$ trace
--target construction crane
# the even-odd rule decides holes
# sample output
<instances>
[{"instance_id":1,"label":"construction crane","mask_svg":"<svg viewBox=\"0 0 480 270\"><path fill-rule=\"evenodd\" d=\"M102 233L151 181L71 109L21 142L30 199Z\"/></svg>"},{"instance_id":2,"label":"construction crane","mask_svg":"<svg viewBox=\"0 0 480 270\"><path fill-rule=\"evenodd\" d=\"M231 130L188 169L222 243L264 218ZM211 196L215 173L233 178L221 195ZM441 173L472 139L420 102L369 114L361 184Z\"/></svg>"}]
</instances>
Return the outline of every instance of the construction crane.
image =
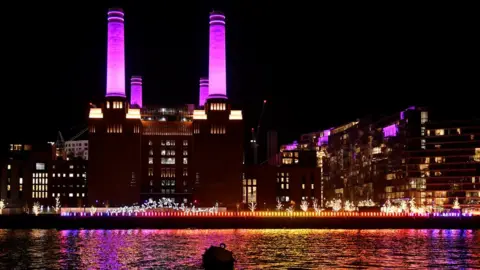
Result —
<instances>
[{"instance_id":1,"label":"construction crane","mask_svg":"<svg viewBox=\"0 0 480 270\"><path fill-rule=\"evenodd\" d=\"M61 131L58 131L57 139L56 144L57 151L56 155L58 156L62 156L63 157L65 153L65 141ZM72 137L68 140L66 141L73 141L88 131L88 127L83 129L74 136Z\"/></svg>"},{"instance_id":2,"label":"construction crane","mask_svg":"<svg viewBox=\"0 0 480 270\"><path fill-rule=\"evenodd\" d=\"M259 147L258 141L261 124L262 119L266 109L266 106L267 100L264 100L262 107L261 113L259 118L256 130L253 127L251 130L252 135L251 144L253 151L254 164L258 164L258 145Z\"/></svg>"}]
</instances>

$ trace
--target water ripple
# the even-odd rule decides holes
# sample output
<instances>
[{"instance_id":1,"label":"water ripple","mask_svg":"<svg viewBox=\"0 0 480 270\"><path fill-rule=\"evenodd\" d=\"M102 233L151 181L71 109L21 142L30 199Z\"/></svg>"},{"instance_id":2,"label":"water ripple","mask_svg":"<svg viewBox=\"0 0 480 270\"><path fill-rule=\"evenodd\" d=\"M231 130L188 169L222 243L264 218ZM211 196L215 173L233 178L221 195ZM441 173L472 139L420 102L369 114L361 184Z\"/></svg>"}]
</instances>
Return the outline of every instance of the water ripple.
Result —
<instances>
[{"instance_id":1,"label":"water ripple","mask_svg":"<svg viewBox=\"0 0 480 270\"><path fill-rule=\"evenodd\" d=\"M462 269L480 267L480 231L468 230L284 230L271 229L269 230L68 230L64 231L48 230L0 230L0 269L143 269L147 268L166 269L201 269L201 255L207 247L224 242L235 254L238 269L322 269L329 268L382 269L405 269L428 268Z\"/></svg>"}]
</instances>

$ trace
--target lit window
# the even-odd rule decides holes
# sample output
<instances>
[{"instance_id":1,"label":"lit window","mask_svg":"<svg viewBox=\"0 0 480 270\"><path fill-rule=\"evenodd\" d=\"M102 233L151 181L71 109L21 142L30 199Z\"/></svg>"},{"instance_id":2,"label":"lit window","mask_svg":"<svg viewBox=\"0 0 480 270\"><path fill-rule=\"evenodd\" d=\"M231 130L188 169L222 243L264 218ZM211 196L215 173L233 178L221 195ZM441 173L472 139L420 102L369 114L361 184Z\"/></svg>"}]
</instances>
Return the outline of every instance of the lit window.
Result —
<instances>
[{"instance_id":1,"label":"lit window","mask_svg":"<svg viewBox=\"0 0 480 270\"><path fill-rule=\"evenodd\" d=\"M19 178L19 184L23 184L23 178Z\"/></svg>"},{"instance_id":2,"label":"lit window","mask_svg":"<svg viewBox=\"0 0 480 270\"><path fill-rule=\"evenodd\" d=\"M251 202L256 203L257 201L257 194L256 179L248 179L246 182L244 178L243 183L243 202L245 203L249 203Z\"/></svg>"},{"instance_id":3,"label":"lit window","mask_svg":"<svg viewBox=\"0 0 480 270\"><path fill-rule=\"evenodd\" d=\"M314 184L312 182L311 187L312 191L314 188Z\"/></svg>"},{"instance_id":4,"label":"lit window","mask_svg":"<svg viewBox=\"0 0 480 270\"><path fill-rule=\"evenodd\" d=\"M73 197L75 195L73 193L69 193L69 197Z\"/></svg>"},{"instance_id":5,"label":"lit window","mask_svg":"<svg viewBox=\"0 0 480 270\"><path fill-rule=\"evenodd\" d=\"M74 177L74 174L73 173L69 173L69 177Z\"/></svg>"},{"instance_id":6,"label":"lit window","mask_svg":"<svg viewBox=\"0 0 480 270\"><path fill-rule=\"evenodd\" d=\"M183 160L183 164L188 164L188 158L184 157Z\"/></svg>"},{"instance_id":7,"label":"lit window","mask_svg":"<svg viewBox=\"0 0 480 270\"><path fill-rule=\"evenodd\" d=\"M36 163L36 170L45 170L45 163Z\"/></svg>"},{"instance_id":8,"label":"lit window","mask_svg":"<svg viewBox=\"0 0 480 270\"><path fill-rule=\"evenodd\" d=\"M148 164L153 164L153 157L149 157L148 162Z\"/></svg>"},{"instance_id":9,"label":"lit window","mask_svg":"<svg viewBox=\"0 0 480 270\"><path fill-rule=\"evenodd\" d=\"M11 165L9 163L7 166L8 171L9 170L11 170Z\"/></svg>"},{"instance_id":10,"label":"lit window","mask_svg":"<svg viewBox=\"0 0 480 270\"><path fill-rule=\"evenodd\" d=\"M173 158L161 158L161 164L171 164L171 165L175 164L175 159Z\"/></svg>"},{"instance_id":11,"label":"lit window","mask_svg":"<svg viewBox=\"0 0 480 270\"><path fill-rule=\"evenodd\" d=\"M153 176L153 168L148 168L148 176Z\"/></svg>"},{"instance_id":12,"label":"lit window","mask_svg":"<svg viewBox=\"0 0 480 270\"><path fill-rule=\"evenodd\" d=\"M188 146L188 140L183 140L183 146Z\"/></svg>"}]
</instances>

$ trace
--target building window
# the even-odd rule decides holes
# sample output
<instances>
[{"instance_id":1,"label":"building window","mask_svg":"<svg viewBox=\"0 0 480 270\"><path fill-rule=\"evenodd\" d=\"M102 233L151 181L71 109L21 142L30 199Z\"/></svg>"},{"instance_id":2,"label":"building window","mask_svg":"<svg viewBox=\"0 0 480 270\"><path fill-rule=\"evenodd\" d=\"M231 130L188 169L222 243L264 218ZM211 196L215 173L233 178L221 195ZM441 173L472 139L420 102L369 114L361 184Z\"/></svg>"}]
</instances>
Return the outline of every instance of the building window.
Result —
<instances>
[{"instance_id":1,"label":"building window","mask_svg":"<svg viewBox=\"0 0 480 270\"><path fill-rule=\"evenodd\" d=\"M33 173L32 176L32 198L36 199L38 198L39 199L48 198L48 181L47 174L45 173ZM22 183L23 185L23 177L22 179ZM23 186L22 185L22 190L23 190Z\"/></svg>"},{"instance_id":2,"label":"building window","mask_svg":"<svg viewBox=\"0 0 480 270\"><path fill-rule=\"evenodd\" d=\"M162 140L161 143L162 146L175 146L175 140Z\"/></svg>"},{"instance_id":3,"label":"building window","mask_svg":"<svg viewBox=\"0 0 480 270\"><path fill-rule=\"evenodd\" d=\"M153 156L153 150L151 148L149 151L149 155L152 156Z\"/></svg>"},{"instance_id":4,"label":"building window","mask_svg":"<svg viewBox=\"0 0 480 270\"><path fill-rule=\"evenodd\" d=\"M480 148L475 148L475 154L473 158L474 158L474 161L479 162L480 162Z\"/></svg>"},{"instance_id":5,"label":"building window","mask_svg":"<svg viewBox=\"0 0 480 270\"><path fill-rule=\"evenodd\" d=\"M11 170L11 165L9 163L7 166L7 170Z\"/></svg>"},{"instance_id":6,"label":"building window","mask_svg":"<svg viewBox=\"0 0 480 270\"><path fill-rule=\"evenodd\" d=\"M36 170L43 170L41 171L45 170L45 163L36 163Z\"/></svg>"},{"instance_id":7,"label":"building window","mask_svg":"<svg viewBox=\"0 0 480 270\"><path fill-rule=\"evenodd\" d=\"M427 122L428 122L428 112L424 111L422 112L421 113L421 124L423 124Z\"/></svg>"},{"instance_id":8,"label":"building window","mask_svg":"<svg viewBox=\"0 0 480 270\"><path fill-rule=\"evenodd\" d=\"M153 164L153 157L149 157L148 160L148 164Z\"/></svg>"},{"instance_id":9,"label":"building window","mask_svg":"<svg viewBox=\"0 0 480 270\"><path fill-rule=\"evenodd\" d=\"M161 160L161 164L167 164L171 165L175 164L175 158L163 158L162 156Z\"/></svg>"},{"instance_id":10,"label":"building window","mask_svg":"<svg viewBox=\"0 0 480 270\"><path fill-rule=\"evenodd\" d=\"M184 176L188 176L188 168L183 168L183 172L182 175Z\"/></svg>"},{"instance_id":11,"label":"building window","mask_svg":"<svg viewBox=\"0 0 480 270\"><path fill-rule=\"evenodd\" d=\"M226 133L226 129L224 125L222 125L212 124L211 127L211 132L209 133L214 134L224 134Z\"/></svg>"},{"instance_id":12,"label":"building window","mask_svg":"<svg viewBox=\"0 0 480 270\"><path fill-rule=\"evenodd\" d=\"M184 157L183 159L183 163L184 165L188 164L188 158Z\"/></svg>"},{"instance_id":13,"label":"building window","mask_svg":"<svg viewBox=\"0 0 480 270\"><path fill-rule=\"evenodd\" d=\"M150 139L148 142L149 147L150 146L152 146L152 141Z\"/></svg>"},{"instance_id":14,"label":"building window","mask_svg":"<svg viewBox=\"0 0 480 270\"><path fill-rule=\"evenodd\" d=\"M222 111L226 110L226 104L224 103L211 103L210 106L210 110L218 111Z\"/></svg>"},{"instance_id":15,"label":"building window","mask_svg":"<svg viewBox=\"0 0 480 270\"><path fill-rule=\"evenodd\" d=\"M435 131L435 135L438 136L443 136L444 134L444 130L442 129L436 129Z\"/></svg>"},{"instance_id":16,"label":"building window","mask_svg":"<svg viewBox=\"0 0 480 270\"><path fill-rule=\"evenodd\" d=\"M136 177L135 172L132 172L131 179L130 187L131 185L131 187L135 187L136 185Z\"/></svg>"},{"instance_id":17,"label":"building window","mask_svg":"<svg viewBox=\"0 0 480 270\"><path fill-rule=\"evenodd\" d=\"M135 125L134 128L134 133L140 133L140 126L139 125Z\"/></svg>"},{"instance_id":18,"label":"building window","mask_svg":"<svg viewBox=\"0 0 480 270\"><path fill-rule=\"evenodd\" d=\"M108 100L106 103L106 108L109 109L110 107L110 103Z\"/></svg>"},{"instance_id":19,"label":"building window","mask_svg":"<svg viewBox=\"0 0 480 270\"><path fill-rule=\"evenodd\" d=\"M183 150L183 155L186 156L188 155L188 150Z\"/></svg>"},{"instance_id":20,"label":"building window","mask_svg":"<svg viewBox=\"0 0 480 270\"><path fill-rule=\"evenodd\" d=\"M188 140L183 140L183 146L188 146Z\"/></svg>"},{"instance_id":21,"label":"building window","mask_svg":"<svg viewBox=\"0 0 480 270\"><path fill-rule=\"evenodd\" d=\"M153 168L148 168L148 176L153 176Z\"/></svg>"},{"instance_id":22,"label":"building window","mask_svg":"<svg viewBox=\"0 0 480 270\"><path fill-rule=\"evenodd\" d=\"M252 203L250 202L256 203L257 201L257 190L256 179L243 179L243 203Z\"/></svg>"},{"instance_id":23,"label":"building window","mask_svg":"<svg viewBox=\"0 0 480 270\"><path fill-rule=\"evenodd\" d=\"M93 125L92 124L89 128L89 132L91 133L95 133L95 126Z\"/></svg>"},{"instance_id":24,"label":"building window","mask_svg":"<svg viewBox=\"0 0 480 270\"><path fill-rule=\"evenodd\" d=\"M107 128L107 133L121 133L123 132L123 128L121 124L111 124L113 125L108 125Z\"/></svg>"},{"instance_id":25,"label":"building window","mask_svg":"<svg viewBox=\"0 0 480 270\"><path fill-rule=\"evenodd\" d=\"M123 102L119 101L114 101L112 102L113 104L113 109L122 109L123 107Z\"/></svg>"},{"instance_id":26,"label":"building window","mask_svg":"<svg viewBox=\"0 0 480 270\"><path fill-rule=\"evenodd\" d=\"M200 132L200 130L199 123L194 123L194 134L199 134Z\"/></svg>"}]
</instances>

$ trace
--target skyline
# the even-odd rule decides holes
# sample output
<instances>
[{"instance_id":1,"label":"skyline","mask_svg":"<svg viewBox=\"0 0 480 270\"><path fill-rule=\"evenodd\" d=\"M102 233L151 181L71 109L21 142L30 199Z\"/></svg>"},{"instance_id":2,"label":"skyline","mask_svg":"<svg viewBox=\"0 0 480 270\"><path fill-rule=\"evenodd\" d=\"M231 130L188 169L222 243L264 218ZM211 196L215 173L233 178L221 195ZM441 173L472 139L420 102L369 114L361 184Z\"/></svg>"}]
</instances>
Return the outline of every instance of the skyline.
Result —
<instances>
[{"instance_id":1,"label":"skyline","mask_svg":"<svg viewBox=\"0 0 480 270\"><path fill-rule=\"evenodd\" d=\"M440 105L462 100L454 95L440 99L439 92L459 89L468 95L474 77L466 67L469 57L461 57L470 53L474 44L465 33L469 31L468 25L463 28L442 28L442 23L427 32L434 36L443 33L447 42L439 43L429 52L424 50L437 40L426 41L429 36L413 25L415 21L403 24L403 31L418 29L397 38L410 37L396 46L386 44L385 48L371 48L381 40L387 43L388 39L402 31L397 30L389 36L374 37L382 29L374 29L364 34L356 45L346 45L348 40L360 36L368 20L357 22L357 27L340 25L323 28L327 33L323 39L301 35L315 29L311 24L297 30L302 23L290 20L290 29L283 28L282 20L273 16L268 6L251 10L246 6L234 4L228 7L217 7L227 15L227 81L230 100L244 111L247 131L256 125L264 98L269 101L262 128L262 134L270 127L279 131L280 143L287 143L297 138L299 134L339 125L371 113L392 113L412 105ZM23 136L27 139L37 136L43 139L54 139L58 130L63 131L86 122L89 101L97 102L103 97L105 89L106 23L105 12L109 5L81 5L75 10L65 7L68 12L63 13L33 6L26 8L27 21L35 21L48 43L27 35L17 35L10 47L27 40L36 42L43 46L10 49L22 61L12 58L13 70L22 70L9 77L14 81L20 82L25 91L8 92L3 115L20 109L32 117L6 120L13 131L7 135L9 141ZM126 15L126 84L128 89L131 75L143 76L143 101L144 105L198 103L199 78L208 74L208 15L214 5L206 3L195 10L182 11L182 22L177 24L168 23L179 16L173 13L160 12L162 16L155 16L157 10L145 5L122 5ZM64 31L64 25L54 25L54 21L64 21L68 18L83 18L78 20L68 19L72 31ZM406 47L405 52L390 50L410 43L419 44L416 50ZM387 98L400 89L407 89L401 96L391 101L379 101ZM305 44L289 42L295 38L295 28L298 35L305 39ZM466 108L475 102L471 99L451 109ZM312 50L317 45L329 40L324 51ZM344 97L353 92L340 106L335 100ZM385 28L396 24L394 15L389 24L387 19ZM31 64L29 68L19 69L26 60ZM454 34L458 35L458 42L448 41ZM344 39L334 39L340 33L344 34ZM65 53L63 45L73 45ZM367 88L366 94L358 90L352 89ZM292 91L303 96L290 96ZM32 92L25 101L25 92ZM52 82L45 79L54 74ZM351 34L345 34L343 30L350 30ZM359 19L353 16L350 22ZM9 100L20 100L20 104ZM279 36L277 30L284 31ZM42 91L27 90L37 88ZM437 59L440 52L443 58Z\"/></svg>"}]
</instances>

